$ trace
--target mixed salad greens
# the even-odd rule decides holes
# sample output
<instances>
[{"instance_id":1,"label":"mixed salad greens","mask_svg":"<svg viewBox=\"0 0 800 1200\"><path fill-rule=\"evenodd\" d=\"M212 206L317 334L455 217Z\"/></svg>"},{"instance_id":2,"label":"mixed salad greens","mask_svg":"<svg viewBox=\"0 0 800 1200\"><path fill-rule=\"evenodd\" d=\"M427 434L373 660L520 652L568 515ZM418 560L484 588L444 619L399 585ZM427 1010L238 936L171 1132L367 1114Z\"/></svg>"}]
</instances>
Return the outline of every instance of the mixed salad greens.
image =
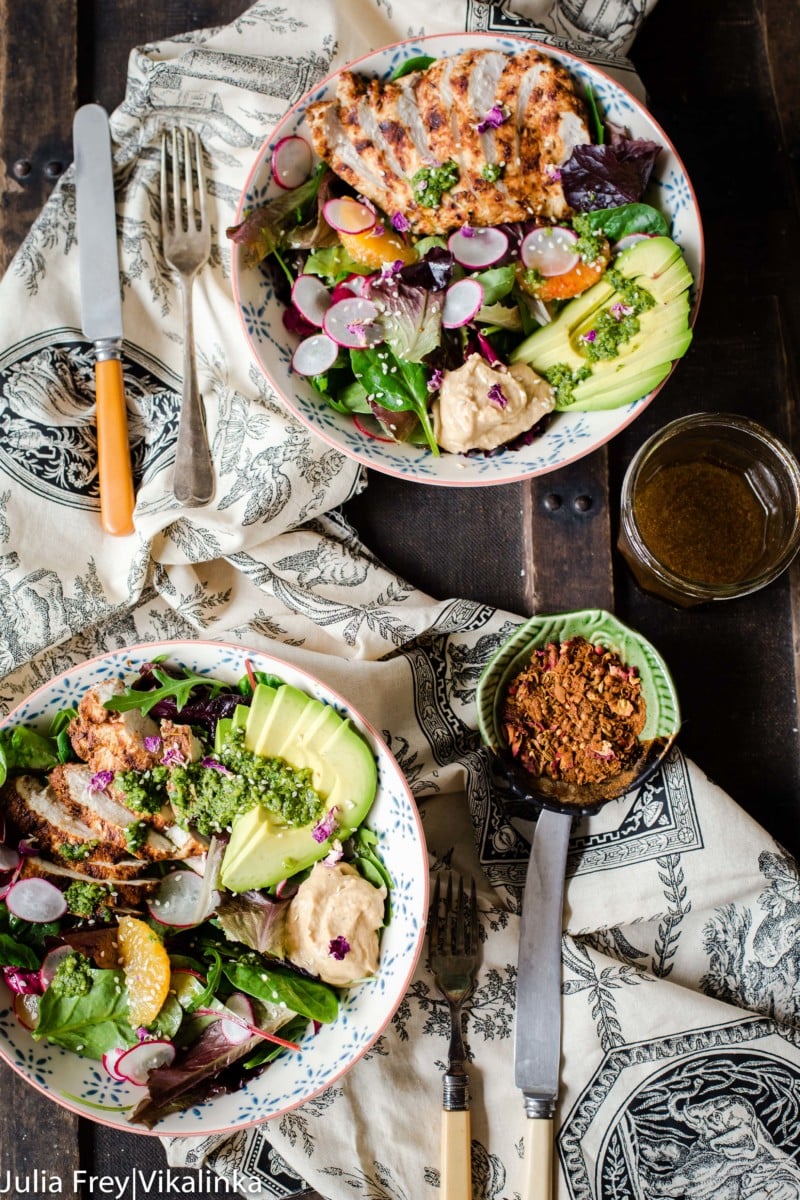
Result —
<instances>
[{"instance_id":1,"label":"mixed salad greens","mask_svg":"<svg viewBox=\"0 0 800 1200\"><path fill-rule=\"evenodd\" d=\"M277 677L249 670L236 687L159 659L143 666L135 680L89 690L78 706L60 712L47 731L21 726L0 730L0 975L13 995L13 1011L32 1035L103 1063L111 1078L143 1086L131 1120L148 1125L213 1095L239 1088L281 1053L296 1052L307 1027L336 1020L341 990L377 970L380 929L389 919L392 882L376 850L377 838L363 822L376 792L376 770L371 748L344 717ZM375 962L348 963L365 938ZM246 822L246 853L234 851L239 823ZM330 779L316 765L317 757L332 766ZM284 758L270 751L280 735ZM292 855L274 849L284 837ZM349 909L336 896L347 893Z\"/></svg>"},{"instance_id":2,"label":"mixed salad greens","mask_svg":"<svg viewBox=\"0 0 800 1200\"><path fill-rule=\"evenodd\" d=\"M413 236L403 212L382 213L315 157L304 137L290 136L276 143L271 168L281 194L249 212L227 235L243 248L246 264L268 269L284 302L284 325L299 338L291 364L335 411L350 415L365 436L424 445L433 455L450 446L441 433L444 391L458 370L477 355L499 374L484 387L486 405L506 408L509 365L524 363L551 385L551 411L612 408L650 393L690 343L688 293L693 281L664 215L644 199L661 146L604 121L590 87L586 92L593 142L576 146L557 172L571 215L558 223L539 218L487 228L464 227L448 235ZM683 269L668 314L648 280L677 258ZM499 446L476 442L466 452L486 453L527 443L546 429L552 416L537 412L533 426ZM636 241L658 239L663 254L655 268L626 258ZM430 205L458 180L444 163L425 183ZM395 77L431 64L428 58L401 66ZM539 334L556 324L561 336L556 346ZM623 367L623 387L613 387L609 369ZM501 123L510 115L496 108L484 119Z\"/></svg>"}]
</instances>

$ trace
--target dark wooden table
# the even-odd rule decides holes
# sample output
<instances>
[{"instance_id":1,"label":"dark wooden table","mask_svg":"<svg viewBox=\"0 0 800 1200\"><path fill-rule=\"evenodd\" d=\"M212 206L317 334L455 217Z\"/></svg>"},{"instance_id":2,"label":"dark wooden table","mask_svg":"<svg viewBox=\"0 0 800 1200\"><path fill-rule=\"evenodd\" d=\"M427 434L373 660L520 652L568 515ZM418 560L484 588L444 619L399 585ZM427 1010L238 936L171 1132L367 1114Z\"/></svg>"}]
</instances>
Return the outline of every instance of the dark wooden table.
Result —
<instances>
[{"instance_id":1,"label":"dark wooden table","mask_svg":"<svg viewBox=\"0 0 800 1200\"><path fill-rule=\"evenodd\" d=\"M655 642L673 669L684 712L683 749L793 853L800 851L800 764L797 708L798 566L753 597L686 612L640 592L614 549L620 483L627 463L642 441L668 419L696 410L729 410L757 418L800 450L797 357L800 329L800 8L795 0L730 0L724 5L701 5L691 0L661 0L635 45L633 57L648 88L651 110L677 146L697 190L706 233L707 280L692 349L655 402L610 445L564 470L524 484L461 491L432 488L373 475L364 494L348 506L348 514L368 545L394 569L436 597L465 596L524 613L599 605L611 608ZM71 156L71 123L75 106L95 99L111 110L122 100L128 52L136 44L230 20L246 7L246 0L57 0L0 0L0 267L5 267ZM43 1099L4 1066L0 1070L0 1170L31 1177L35 1168L58 1172L67 1198L91 1193L70 1190L73 1169L119 1176L165 1166L157 1139L117 1133L81 1120Z\"/></svg>"}]
</instances>

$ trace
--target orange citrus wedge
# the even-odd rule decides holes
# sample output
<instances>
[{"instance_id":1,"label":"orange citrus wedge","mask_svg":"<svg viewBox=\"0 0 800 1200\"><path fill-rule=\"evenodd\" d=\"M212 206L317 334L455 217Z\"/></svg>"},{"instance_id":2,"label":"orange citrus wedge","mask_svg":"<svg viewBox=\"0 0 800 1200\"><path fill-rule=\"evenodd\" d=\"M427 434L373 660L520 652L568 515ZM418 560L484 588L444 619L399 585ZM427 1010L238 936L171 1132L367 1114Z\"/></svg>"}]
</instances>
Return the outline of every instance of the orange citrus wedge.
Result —
<instances>
[{"instance_id":1,"label":"orange citrus wedge","mask_svg":"<svg viewBox=\"0 0 800 1200\"><path fill-rule=\"evenodd\" d=\"M372 228L360 233L352 233L339 232L340 241L352 259L361 265L377 269L384 265L400 260L405 264L415 262L417 255L413 247L405 242L400 234L378 223Z\"/></svg>"},{"instance_id":2,"label":"orange citrus wedge","mask_svg":"<svg viewBox=\"0 0 800 1200\"><path fill-rule=\"evenodd\" d=\"M131 1023L135 1026L148 1026L155 1020L167 997L170 983L170 962L163 944L155 932L143 920L123 915L118 922L118 950L119 960L124 972L127 989Z\"/></svg>"}]
</instances>

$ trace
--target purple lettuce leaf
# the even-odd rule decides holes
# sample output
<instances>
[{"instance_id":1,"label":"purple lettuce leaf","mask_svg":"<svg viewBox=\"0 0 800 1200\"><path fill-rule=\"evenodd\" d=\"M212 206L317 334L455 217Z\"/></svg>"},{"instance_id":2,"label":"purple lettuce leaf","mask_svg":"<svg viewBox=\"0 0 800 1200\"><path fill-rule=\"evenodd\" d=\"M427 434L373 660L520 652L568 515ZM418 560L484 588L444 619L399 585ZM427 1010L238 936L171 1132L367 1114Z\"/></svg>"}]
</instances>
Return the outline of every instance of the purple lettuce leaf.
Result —
<instances>
[{"instance_id":1,"label":"purple lettuce leaf","mask_svg":"<svg viewBox=\"0 0 800 1200\"><path fill-rule=\"evenodd\" d=\"M449 252L434 247L422 260L394 272L384 274L371 283L369 295L380 309L384 339L398 359L405 362L421 362L439 346L442 330L441 315L444 304L445 289L452 274L453 260Z\"/></svg>"},{"instance_id":2,"label":"purple lettuce leaf","mask_svg":"<svg viewBox=\"0 0 800 1200\"><path fill-rule=\"evenodd\" d=\"M600 145L585 144L576 146L567 162L561 167L561 181L567 203L576 211L588 211L619 206L641 200L649 181L661 147L654 142L617 136L612 143Z\"/></svg>"},{"instance_id":3,"label":"purple lettuce leaf","mask_svg":"<svg viewBox=\"0 0 800 1200\"><path fill-rule=\"evenodd\" d=\"M289 899L281 900L272 898L259 891L250 891L237 894L225 893L216 911L216 919L228 939L241 943L262 954L283 958L283 938L284 922Z\"/></svg>"}]
</instances>

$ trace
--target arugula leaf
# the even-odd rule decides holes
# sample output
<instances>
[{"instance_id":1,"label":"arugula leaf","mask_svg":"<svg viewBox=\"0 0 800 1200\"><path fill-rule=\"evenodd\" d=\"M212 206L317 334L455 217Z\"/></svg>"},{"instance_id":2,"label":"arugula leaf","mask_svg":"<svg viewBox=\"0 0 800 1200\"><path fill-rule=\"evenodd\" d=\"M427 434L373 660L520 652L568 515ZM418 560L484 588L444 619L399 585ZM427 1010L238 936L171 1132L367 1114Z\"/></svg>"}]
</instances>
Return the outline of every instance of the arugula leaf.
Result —
<instances>
[{"instance_id":1,"label":"arugula leaf","mask_svg":"<svg viewBox=\"0 0 800 1200\"><path fill-rule=\"evenodd\" d=\"M152 673L162 686L147 691L131 688L104 701L104 707L112 711L123 712L138 709L145 715L160 701L174 697L178 712L187 704L191 691L198 686L206 689L213 696L230 685L187 671L179 678L173 677L163 670L154 665Z\"/></svg>"},{"instance_id":2,"label":"arugula leaf","mask_svg":"<svg viewBox=\"0 0 800 1200\"><path fill-rule=\"evenodd\" d=\"M289 1010L322 1023L329 1023L335 1020L338 1014L338 996L332 988L322 982L281 970L267 968L263 963L253 965L243 962L224 964L224 974L235 989L244 992L269 1005L284 1003Z\"/></svg>"},{"instance_id":3,"label":"arugula leaf","mask_svg":"<svg viewBox=\"0 0 800 1200\"><path fill-rule=\"evenodd\" d=\"M38 1023L32 1035L37 1040L45 1039L88 1058L101 1059L104 1053L116 1047L136 1045L137 1037L130 1023L126 990L122 971L109 969L90 969L92 984L88 993L75 996L57 996L50 987L44 993L40 1002Z\"/></svg>"},{"instance_id":4,"label":"arugula leaf","mask_svg":"<svg viewBox=\"0 0 800 1200\"><path fill-rule=\"evenodd\" d=\"M411 411L416 415L424 432L427 443L432 453L438 456L439 450L435 438L428 408L429 395L427 387L428 370L423 364L398 359L387 345L375 348L351 349L350 356L354 374L361 383L367 394L372 396L380 407L391 412Z\"/></svg>"}]
</instances>

